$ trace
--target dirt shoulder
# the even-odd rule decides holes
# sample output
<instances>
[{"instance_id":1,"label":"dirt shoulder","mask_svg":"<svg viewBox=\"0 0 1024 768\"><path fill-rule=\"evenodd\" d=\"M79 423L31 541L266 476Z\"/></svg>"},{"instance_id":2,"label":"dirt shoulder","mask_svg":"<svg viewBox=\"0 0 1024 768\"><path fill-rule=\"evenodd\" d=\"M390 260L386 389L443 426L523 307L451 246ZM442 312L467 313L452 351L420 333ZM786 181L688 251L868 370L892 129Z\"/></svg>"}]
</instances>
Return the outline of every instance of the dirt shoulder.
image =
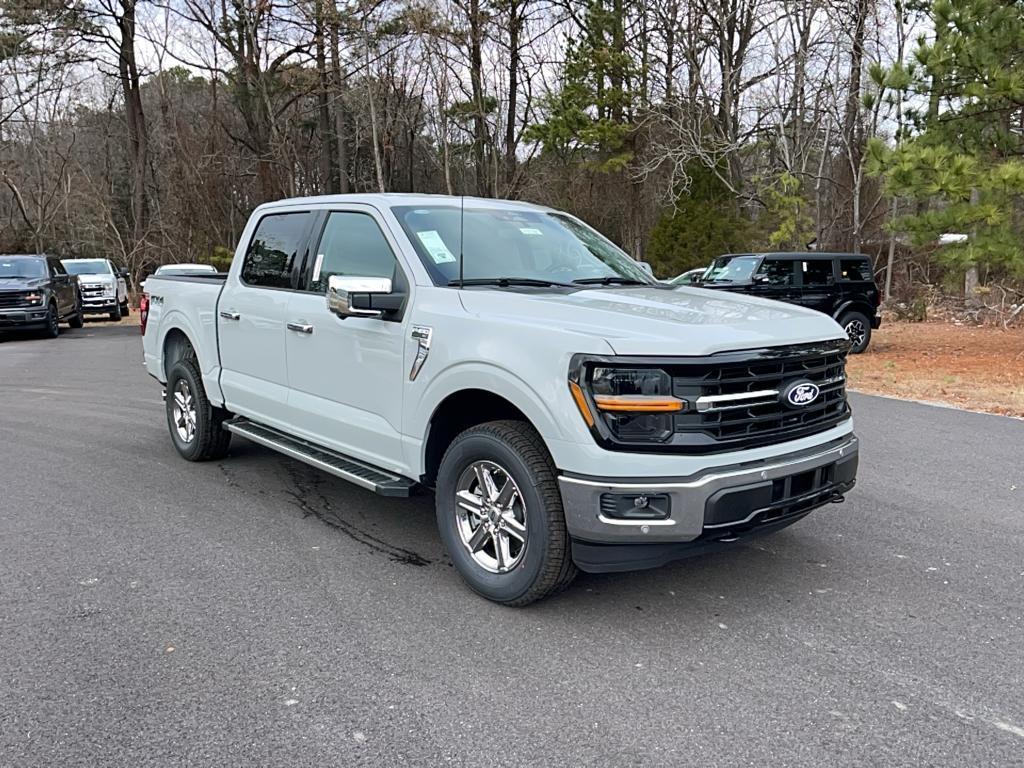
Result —
<instances>
[{"instance_id":1,"label":"dirt shoulder","mask_svg":"<svg viewBox=\"0 0 1024 768\"><path fill-rule=\"evenodd\" d=\"M985 327L970 327L939 323L886 323L875 333L867 353L850 356L847 368L850 388L863 392L945 403L974 410L1024 417L1024 330L1016 329L1007 331Z\"/></svg>"}]
</instances>

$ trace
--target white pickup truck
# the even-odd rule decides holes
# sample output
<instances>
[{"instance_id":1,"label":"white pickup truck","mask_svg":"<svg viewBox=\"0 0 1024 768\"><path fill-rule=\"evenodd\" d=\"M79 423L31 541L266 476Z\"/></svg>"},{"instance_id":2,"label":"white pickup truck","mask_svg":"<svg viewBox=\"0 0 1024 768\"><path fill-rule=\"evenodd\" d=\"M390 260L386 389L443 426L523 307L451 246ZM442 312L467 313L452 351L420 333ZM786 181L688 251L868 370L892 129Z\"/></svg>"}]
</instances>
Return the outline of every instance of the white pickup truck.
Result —
<instances>
[{"instance_id":1,"label":"white pickup truck","mask_svg":"<svg viewBox=\"0 0 1024 768\"><path fill-rule=\"evenodd\" d=\"M469 588L500 604L525 605L567 585L579 569L596 572L646 568L785 527L822 505L840 501L855 482L858 448L845 389L846 335L830 317L811 310L750 297L661 284L611 242L569 214L513 201L376 194L286 200L258 207L247 224L227 275L150 276L144 332L145 365L165 387L168 429L179 454L192 461L222 458L234 433L388 497L433 490L440 538Z\"/></svg>"}]
</instances>

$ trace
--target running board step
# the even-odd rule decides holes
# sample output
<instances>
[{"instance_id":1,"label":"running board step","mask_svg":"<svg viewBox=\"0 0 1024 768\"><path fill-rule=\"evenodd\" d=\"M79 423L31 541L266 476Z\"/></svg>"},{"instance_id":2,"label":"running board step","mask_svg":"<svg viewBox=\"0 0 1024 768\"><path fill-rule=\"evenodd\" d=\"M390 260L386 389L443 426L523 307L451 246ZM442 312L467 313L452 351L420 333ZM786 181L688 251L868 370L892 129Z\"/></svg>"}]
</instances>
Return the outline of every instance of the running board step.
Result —
<instances>
[{"instance_id":1,"label":"running board step","mask_svg":"<svg viewBox=\"0 0 1024 768\"><path fill-rule=\"evenodd\" d=\"M223 423L224 428L235 434L317 468L381 495L393 497L409 497L415 490L418 484L411 479L394 474L299 438L294 437L278 430L252 421L244 417L236 417Z\"/></svg>"}]
</instances>

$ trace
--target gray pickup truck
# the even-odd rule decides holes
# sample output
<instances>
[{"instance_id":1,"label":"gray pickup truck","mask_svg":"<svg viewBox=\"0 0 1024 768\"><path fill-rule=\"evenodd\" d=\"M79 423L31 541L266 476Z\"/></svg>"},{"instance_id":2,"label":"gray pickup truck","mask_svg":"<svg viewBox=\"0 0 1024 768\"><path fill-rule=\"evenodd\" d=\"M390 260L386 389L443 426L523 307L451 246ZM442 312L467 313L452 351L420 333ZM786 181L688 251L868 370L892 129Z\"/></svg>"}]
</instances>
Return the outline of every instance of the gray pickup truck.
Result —
<instances>
[{"instance_id":1,"label":"gray pickup truck","mask_svg":"<svg viewBox=\"0 0 1024 768\"><path fill-rule=\"evenodd\" d=\"M567 585L579 569L597 572L646 568L781 529L825 504L840 501L855 482L859 451L845 390L846 333L832 318L812 310L747 296L662 284L600 234L569 214L521 203L429 196L357 195L286 200L260 207L251 215L227 275L151 276L144 333L145 366L165 387L170 440L186 460L223 458L234 434L386 496L405 496L422 489L435 493L439 534L459 573L474 591L502 604L525 605Z\"/></svg>"}]
</instances>

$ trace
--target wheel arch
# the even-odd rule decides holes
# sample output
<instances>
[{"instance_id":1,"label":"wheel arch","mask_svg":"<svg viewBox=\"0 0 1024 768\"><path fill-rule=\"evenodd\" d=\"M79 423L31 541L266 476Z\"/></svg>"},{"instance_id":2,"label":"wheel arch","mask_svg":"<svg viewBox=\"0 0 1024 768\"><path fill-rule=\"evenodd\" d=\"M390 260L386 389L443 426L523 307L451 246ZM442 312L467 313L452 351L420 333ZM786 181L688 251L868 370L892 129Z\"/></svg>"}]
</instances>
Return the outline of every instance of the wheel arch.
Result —
<instances>
[{"instance_id":1,"label":"wheel arch","mask_svg":"<svg viewBox=\"0 0 1024 768\"><path fill-rule=\"evenodd\" d=\"M870 307L866 302L860 300L854 299L842 303L835 311L832 316L838 322L844 313L853 311L858 312L866 316L869 320L874 316L875 312L874 308Z\"/></svg>"}]
</instances>

